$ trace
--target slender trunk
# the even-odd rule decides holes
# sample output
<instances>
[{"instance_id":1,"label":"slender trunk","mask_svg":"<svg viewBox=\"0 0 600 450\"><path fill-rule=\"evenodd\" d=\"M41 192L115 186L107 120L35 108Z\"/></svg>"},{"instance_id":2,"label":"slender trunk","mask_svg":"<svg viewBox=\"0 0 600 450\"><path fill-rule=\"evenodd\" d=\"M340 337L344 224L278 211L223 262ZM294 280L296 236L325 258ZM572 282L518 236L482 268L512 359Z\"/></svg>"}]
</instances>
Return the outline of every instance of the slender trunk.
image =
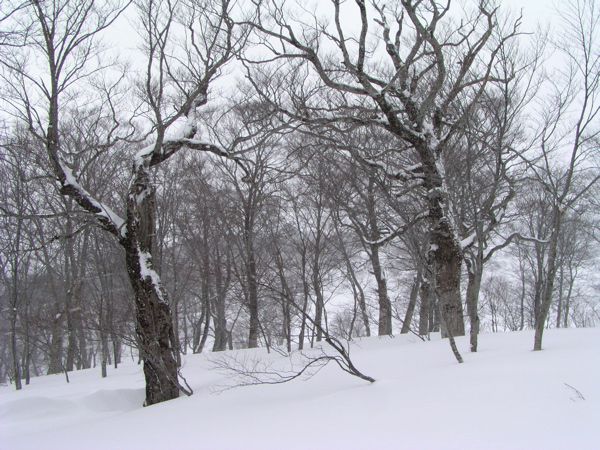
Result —
<instances>
[{"instance_id":1,"label":"slender trunk","mask_svg":"<svg viewBox=\"0 0 600 450\"><path fill-rule=\"evenodd\" d=\"M566 328L569 326L568 321L570 310L571 299L572 295L572 291L575 279L575 276L573 272L573 268L569 265L569 285L567 295L565 301L565 305L563 317L563 327Z\"/></svg>"},{"instance_id":2,"label":"slender trunk","mask_svg":"<svg viewBox=\"0 0 600 450\"><path fill-rule=\"evenodd\" d=\"M428 334L430 330L431 292L431 287L429 279L430 274L427 268L427 276L422 279L419 292L420 301L419 316L419 335L423 336Z\"/></svg>"},{"instance_id":3,"label":"slender trunk","mask_svg":"<svg viewBox=\"0 0 600 450\"><path fill-rule=\"evenodd\" d=\"M391 302L389 298L387 287L387 283L381 267L379 253L379 245L370 245L370 258L374 276L376 280L379 308L379 314L378 335L380 336L392 334L392 319Z\"/></svg>"},{"instance_id":4,"label":"slender trunk","mask_svg":"<svg viewBox=\"0 0 600 450\"><path fill-rule=\"evenodd\" d=\"M16 308L13 308L13 312L11 320L11 348L13 363L13 374L15 381L15 386L16 390L22 390L21 373L17 346L16 325Z\"/></svg>"},{"instance_id":5,"label":"slender trunk","mask_svg":"<svg viewBox=\"0 0 600 450\"><path fill-rule=\"evenodd\" d=\"M539 315L536 320L534 344L534 351L538 351L542 350L542 342L545 325L551 307L553 290L557 266L556 268L558 249L558 244L562 221L562 213L557 205L553 207L553 226L549 244L546 281L539 313Z\"/></svg>"},{"instance_id":6,"label":"slender trunk","mask_svg":"<svg viewBox=\"0 0 600 450\"><path fill-rule=\"evenodd\" d=\"M557 309L556 328L560 328L562 323L561 317L563 300L563 293L564 273L564 269L563 265L560 265L559 274L558 300Z\"/></svg>"},{"instance_id":7,"label":"slender trunk","mask_svg":"<svg viewBox=\"0 0 600 450\"><path fill-rule=\"evenodd\" d=\"M479 298L482 276L482 260L474 261L466 258L468 280L466 296L467 298L467 310L470 322L470 346L471 352L477 352L478 340L478 336L480 328L480 320L478 314L479 302Z\"/></svg>"},{"instance_id":8,"label":"slender trunk","mask_svg":"<svg viewBox=\"0 0 600 450\"><path fill-rule=\"evenodd\" d=\"M62 314L57 307L57 311L51 321L51 339L48 357L49 361L47 374L57 374L63 372L62 356L63 358L63 351Z\"/></svg>"},{"instance_id":9,"label":"slender trunk","mask_svg":"<svg viewBox=\"0 0 600 450\"><path fill-rule=\"evenodd\" d=\"M17 253L14 258L15 260L13 270L13 279L10 320L10 329L11 349L13 365L13 376L15 380L15 386L16 390L22 389L21 377L21 373L18 350L17 337L18 304L19 293L18 278L18 267L16 262L19 257Z\"/></svg>"},{"instance_id":10,"label":"slender trunk","mask_svg":"<svg viewBox=\"0 0 600 450\"><path fill-rule=\"evenodd\" d=\"M303 350L306 330L307 315L307 311L309 299L309 285L307 280L306 267L307 263L306 258L306 252L304 247L301 252L301 267L303 290L303 299L301 320L301 324L299 334L299 350Z\"/></svg>"},{"instance_id":11,"label":"slender trunk","mask_svg":"<svg viewBox=\"0 0 600 450\"><path fill-rule=\"evenodd\" d=\"M75 354L77 350L76 333L73 317L74 311L73 299L74 287L74 249L73 226L71 218L71 200L67 198L65 202L67 213L66 220L64 245L65 245L64 285L65 289L65 310L67 329L67 352L65 365L64 369L68 372L73 370L74 364Z\"/></svg>"},{"instance_id":12,"label":"slender trunk","mask_svg":"<svg viewBox=\"0 0 600 450\"><path fill-rule=\"evenodd\" d=\"M209 305L207 301L207 310L205 315L204 324L202 335L199 344L198 349L198 353L202 353L203 350L206 344L208 338L210 327L210 321L211 315L209 309Z\"/></svg>"},{"instance_id":13,"label":"slender trunk","mask_svg":"<svg viewBox=\"0 0 600 450\"><path fill-rule=\"evenodd\" d=\"M406 334L410 331L410 327L412 320L416 304L419 293L421 282L421 272L420 267L417 271L417 274L414 279L410 294L409 301L404 319L401 330L401 334Z\"/></svg>"},{"instance_id":14,"label":"slender trunk","mask_svg":"<svg viewBox=\"0 0 600 450\"><path fill-rule=\"evenodd\" d=\"M215 254L216 260L214 271L215 273L215 289L216 293L214 305L215 316L214 325L215 339L213 347L213 351L223 351L227 349L228 345L228 332L226 314L226 294L229 275L229 268L226 277L223 276L222 265L222 258L218 247ZM229 267L229 258L227 261L227 267Z\"/></svg>"},{"instance_id":15,"label":"slender trunk","mask_svg":"<svg viewBox=\"0 0 600 450\"><path fill-rule=\"evenodd\" d=\"M104 310L104 298L102 295L100 299L99 312L99 325L100 339L101 361L101 377L106 379L107 375L107 362L109 353L108 346L107 320L108 316Z\"/></svg>"},{"instance_id":16,"label":"slender trunk","mask_svg":"<svg viewBox=\"0 0 600 450\"><path fill-rule=\"evenodd\" d=\"M254 348L258 347L258 339L260 324L259 325L258 302L258 294L257 277L256 264L253 245L250 240L247 244L247 258L248 258L246 270L248 294L249 324L248 348Z\"/></svg>"},{"instance_id":17,"label":"slender trunk","mask_svg":"<svg viewBox=\"0 0 600 450\"><path fill-rule=\"evenodd\" d=\"M323 326L324 302L324 298L322 288L318 271L318 263L316 263L316 266L313 270L313 289L315 293L316 300L315 309L315 317L314 321L316 326L316 341L319 342L323 339ZM313 329L313 338L315 333Z\"/></svg>"},{"instance_id":18,"label":"slender trunk","mask_svg":"<svg viewBox=\"0 0 600 450\"><path fill-rule=\"evenodd\" d=\"M525 325L525 310L524 306L525 304L526 290L526 286L525 271L523 265L520 260L520 279L521 283L520 302L520 321L519 330L523 330ZM519 251L519 257L520 255L520 249Z\"/></svg>"},{"instance_id":19,"label":"slender trunk","mask_svg":"<svg viewBox=\"0 0 600 450\"><path fill-rule=\"evenodd\" d=\"M359 307L363 324L365 328L365 333L367 337L371 336L370 323L366 303L366 299L364 291L357 277L353 266L340 233L338 225L338 221L334 221L336 231L340 245L341 252L345 262L347 275L352 289L355 302Z\"/></svg>"}]
</instances>

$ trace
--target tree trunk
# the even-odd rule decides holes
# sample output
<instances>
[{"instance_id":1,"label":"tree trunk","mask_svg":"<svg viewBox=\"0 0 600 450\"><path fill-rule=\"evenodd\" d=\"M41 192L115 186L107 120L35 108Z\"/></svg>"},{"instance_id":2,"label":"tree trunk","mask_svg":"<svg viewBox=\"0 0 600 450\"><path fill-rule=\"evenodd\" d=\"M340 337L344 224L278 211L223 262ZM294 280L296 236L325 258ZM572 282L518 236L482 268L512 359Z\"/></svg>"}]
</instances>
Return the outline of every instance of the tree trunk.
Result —
<instances>
[{"instance_id":1,"label":"tree trunk","mask_svg":"<svg viewBox=\"0 0 600 450\"><path fill-rule=\"evenodd\" d=\"M545 324L551 307L554 283L556 275L556 268L558 248L558 244L562 223L562 213L558 205L555 205L553 209L553 224L552 233L550 238L547 265L547 273L544 291L540 308L539 315L536 320L534 343L534 351L538 351L542 350L542 341Z\"/></svg>"},{"instance_id":2,"label":"tree trunk","mask_svg":"<svg viewBox=\"0 0 600 450\"><path fill-rule=\"evenodd\" d=\"M213 351L225 351L228 347L228 334L226 312L226 294L230 271L228 270L225 277L223 275L221 253L217 247L215 254L216 259L214 269L215 288L216 294L214 305L215 316L214 321L214 326L215 340L213 346ZM226 264L228 268L230 261L228 257Z\"/></svg>"},{"instance_id":3,"label":"tree trunk","mask_svg":"<svg viewBox=\"0 0 600 450\"><path fill-rule=\"evenodd\" d=\"M258 347L259 326L258 303L258 292L256 266L254 251L250 243L248 244L247 255L248 260L246 269L247 271L248 298L249 322L249 327L248 348L254 348Z\"/></svg>"},{"instance_id":4,"label":"tree trunk","mask_svg":"<svg viewBox=\"0 0 600 450\"><path fill-rule=\"evenodd\" d=\"M142 255L134 243L126 249L127 269L135 297L136 331L140 353L144 364L143 368L146 382L146 395L145 406L176 398L179 396L179 390L177 366L175 351L173 344L174 338L171 311L164 294L151 277L142 272L141 266L148 264L147 260L140 263L140 259L145 259L145 255Z\"/></svg>"},{"instance_id":5,"label":"tree trunk","mask_svg":"<svg viewBox=\"0 0 600 450\"><path fill-rule=\"evenodd\" d=\"M412 288L410 293L409 302L402 326L401 330L401 334L407 334L410 330L410 325L411 325L416 303L419 293L421 282L421 270L419 269L414 279Z\"/></svg>"},{"instance_id":6,"label":"tree trunk","mask_svg":"<svg viewBox=\"0 0 600 450\"><path fill-rule=\"evenodd\" d=\"M437 224L434 228L432 235L432 242L435 247L433 254L434 272L436 276L435 287L436 296L439 303L439 310L442 317L441 324L442 337L455 336L463 336L465 332L460 287L462 256L461 249L454 237L454 233L446 217L442 216L437 219Z\"/></svg>"},{"instance_id":7,"label":"tree trunk","mask_svg":"<svg viewBox=\"0 0 600 450\"><path fill-rule=\"evenodd\" d=\"M175 340L172 315L166 292L161 285L160 278L154 269L152 260L153 240L155 233L155 193L152 187L149 174L145 168L140 166L134 175L127 201L127 236L121 241L125 251L126 266L129 278L134 294L136 321L136 334L146 382L146 393L145 406L179 397L178 370L176 356L177 346Z\"/></svg>"},{"instance_id":8,"label":"tree trunk","mask_svg":"<svg viewBox=\"0 0 600 450\"><path fill-rule=\"evenodd\" d=\"M391 302L389 298L387 287L387 283L381 267L379 253L379 245L370 245L370 257L374 276L376 280L379 308L378 336L391 335L392 333L392 319Z\"/></svg>"},{"instance_id":9,"label":"tree trunk","mask_svg":"<svg viewBox=\"0 0 600 450\"><path fill-rule=\"evenodd\" d=\"M318 263L315 263L315 267L313 269L313 289L315 293L316 300L315 309L315 318L314 320L316 328L316 341L319 342L323 339L323 326L324 302L324 298L322 290L322 286L320 281ZM315 333L313 329L313 338Z\"/></svg>"},{"instance_id":10,"label":"tree trunk","mask_svg":"<svg viewBox=\"0 0 600 450\"><path fill-rule=\"evenodd\" d=\"M301 320L301 324L299 334L299 344L298 349L303 351L306 331L307 313L309 298L309 285L307 280L306 267L307 263L306 258L306 253L305 249L302 249L301 254L301 270L302 274L303 294L303 299Z\"/></svg>"},{"instance_id":11,"label":"tree trunk","mask_svg":"<svg viewBox=\"0 0 600 450\"><path fill-rule=\"evenodd\" d=\"M482 277L482 261L472 261L466 258L468 279L466 296L467 298L467 310L470 322L470 346L471 352L477 352L478 341L478 337L480 326L480 320L478 314L478 303Z\"/></svg>"},{"instance_id":12,"label":"tree trunk","mask_svg":"<svg viewBox=\"0 0 600 450\"><path fill-rule=\"evenodd\" d=\"M336 230L342 255L344 259L346 267L346 272L352 289L355 302L360 308L362 322L365 328L365 333L367 337L371 336L370 325L364 290L361 285L358 279L342 238L341 234L339 230L338 221L334 221L334 225Z\"/></svg>"},{"instance_id":13,"label":"tree trunk","mask_svg":"<svg viewBox=\"0 0 600 450\"><path fill-rule=\"evenodd\" d=\"M561 264L559 271L559 277L558 298L557 311L556 324L556 328L560 328L562 324L561 315L563 307L563 295L564 273L564 268Z\"/></svg>"},{"instance_id":14,"label":"tree trunk","mask_svg":"<svg viewBox=\"0 0 600 450\"><path fill-rule=\"evenodd\" d=\"M419 322L419 335L423 336L428 334L430 330L431 301L432 288L430 284L429 277L431 276L430 272L427 268L426 271L427 277L424 276L421 282L419 295L420 297Z\"/></svg>"},{"instance_id":15,"label":"tree trunk","mask_svg":"<svg viewBox=\"0 0 600 450\"><path fill-rule=\"evenodd\" d=\"M61 322L62 324L62 314L57 307L57 312L51 321L52 325L51 330L51 339L49 353L48 357L49 361L47 374L60 374L63 370L62 358L63 356L63 336Z\"/></svg>"}]
</instances>

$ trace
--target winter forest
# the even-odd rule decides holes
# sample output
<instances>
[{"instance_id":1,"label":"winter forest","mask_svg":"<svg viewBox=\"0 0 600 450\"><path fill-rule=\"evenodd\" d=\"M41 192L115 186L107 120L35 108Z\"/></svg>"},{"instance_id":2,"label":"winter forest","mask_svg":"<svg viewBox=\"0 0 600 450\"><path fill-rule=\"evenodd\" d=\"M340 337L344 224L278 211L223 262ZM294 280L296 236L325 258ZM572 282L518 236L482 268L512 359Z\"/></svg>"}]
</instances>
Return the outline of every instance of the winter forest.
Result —
<instances>
[{"instance_id":1,"label":"winter forest","mask_svg":"<svg viewBox=\"0 0 600 450\"><path fill-rule=\"evenodd\" d=\"M526 350L544 351L547 329L596 327L600 321L600 279L597 275L600 238L600 5L596 0L561 1L545 22L499 0L377 0L3 0L0 5L0 177L0 382L24 392L42 375L59 374L63 383L82 369L92 369L99 383L126 361L143 370L145 407L192 393L184 359L193 354L240 354L237 350L259 348L266 354L303 357L293 371L270 372L233 356L217 360L220 367L238 376L239 384L275 384L301 377L326 365L367 385L378 378L353 358L352 343L375 337L408 335L418 342L438 338L455 366L477 350L482 335L528 330Z\"/></svg>"}]
</instances>

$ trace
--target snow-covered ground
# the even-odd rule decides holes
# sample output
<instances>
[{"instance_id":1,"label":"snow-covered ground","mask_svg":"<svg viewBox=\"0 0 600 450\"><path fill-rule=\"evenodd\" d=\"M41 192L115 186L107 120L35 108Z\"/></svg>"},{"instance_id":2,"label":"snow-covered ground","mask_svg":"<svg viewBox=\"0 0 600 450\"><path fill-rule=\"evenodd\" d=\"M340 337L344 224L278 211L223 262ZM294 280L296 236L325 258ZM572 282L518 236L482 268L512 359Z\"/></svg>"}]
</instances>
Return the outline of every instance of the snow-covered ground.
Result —
<instances>
[{"instance_id":1,"label":"snow-covered ground","mask_svg":"<svg viewBox=\"0 0 600 450\"><path fill-rule=\"evenodd\" d=\"M355 364L378 381L372 385L350 376L331 364L308 381L296 380L288 384L242 387L215 394L215 388L228 383L223 374L209 368L214 354L189 356L185 361L184 374L195 392L193 396L146 408L141 407L144 398L142 373L139 366L129 363L109 372L108 378L101 379L98 369L72 373L69 385L61 375L36 378L19 393L8 387L0 387L0 448L4 450L31 449L101 449L105 450L128 449L262 449L412 449L600 449L600 329L547 330L543 352L532 352L533 332L481 335L479 354L469 354L465 338L457 339L466 361L462 366L455 362L446 341L421 342L413 336L362 339L352 349ZM235 352L239 358L264 358L285 365L286 358L259 350Z\"/></svg>"}]
</instances>

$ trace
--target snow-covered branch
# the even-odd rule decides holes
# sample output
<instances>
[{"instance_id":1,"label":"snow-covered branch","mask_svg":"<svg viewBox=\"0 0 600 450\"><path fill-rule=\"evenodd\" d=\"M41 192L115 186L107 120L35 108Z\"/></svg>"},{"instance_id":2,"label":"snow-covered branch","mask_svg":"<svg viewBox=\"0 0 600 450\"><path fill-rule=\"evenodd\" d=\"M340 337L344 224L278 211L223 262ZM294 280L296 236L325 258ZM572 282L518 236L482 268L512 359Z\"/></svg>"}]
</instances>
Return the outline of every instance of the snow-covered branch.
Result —
<instances>
[{"instance_id":1,"label":"snow-covered branch","mask_svg":"<svg viewBox=\"0 0 600 450\"><path fill-rule=\"evenodd\" d=\"M95 199L77 180L72 170L64 163L59 162L62 172L60 193L74 199L78 205L88 212L93 214L103 228L111 233L120 239L125 238L126 230L124 226L125 221L109 207L103 203Z\"/></svg>"}]
</instances>

